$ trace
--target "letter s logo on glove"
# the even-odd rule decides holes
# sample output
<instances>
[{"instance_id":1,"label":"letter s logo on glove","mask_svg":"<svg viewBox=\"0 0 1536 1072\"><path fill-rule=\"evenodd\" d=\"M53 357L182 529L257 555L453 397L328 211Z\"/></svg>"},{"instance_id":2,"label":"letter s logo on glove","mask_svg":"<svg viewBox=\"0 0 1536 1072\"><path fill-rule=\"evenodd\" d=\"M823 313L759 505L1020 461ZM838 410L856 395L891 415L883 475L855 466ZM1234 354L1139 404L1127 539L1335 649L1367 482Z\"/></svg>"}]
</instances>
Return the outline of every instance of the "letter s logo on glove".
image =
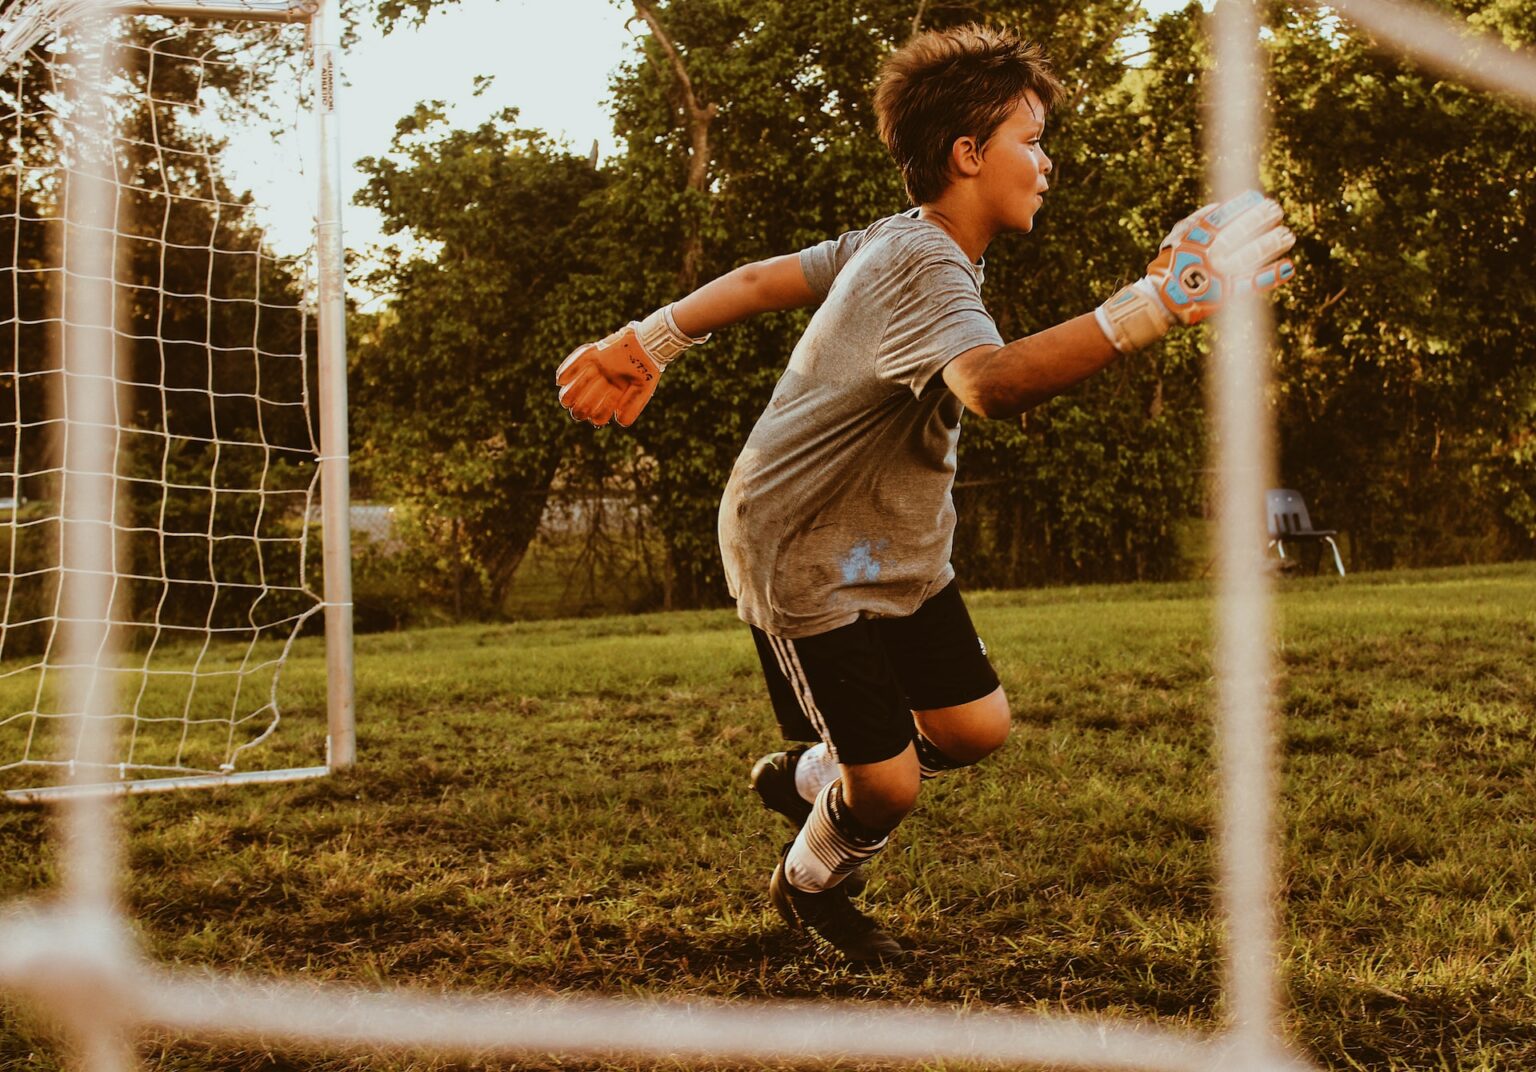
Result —
<instances>
[{"instance_id":1,"label":"letter s logo on glove","mask_svg":"<svg viewBox=\"0 0 1536 1072\"><path fill-rule=\"evenodd\" d=\"M1252 290L1271 290L1293 276L1295 268L1289 260L1274 261L1294 244L1295 236L1284 226L1281 206L1252 189L1218 206L1206 206L1177 225L1160 246L1160 253L1148 266L1147 278L1155 286L1162 303L1175 320L1185 325L1197 323L1216 312L1230 295Z\"/></svg>"}]
</instances>

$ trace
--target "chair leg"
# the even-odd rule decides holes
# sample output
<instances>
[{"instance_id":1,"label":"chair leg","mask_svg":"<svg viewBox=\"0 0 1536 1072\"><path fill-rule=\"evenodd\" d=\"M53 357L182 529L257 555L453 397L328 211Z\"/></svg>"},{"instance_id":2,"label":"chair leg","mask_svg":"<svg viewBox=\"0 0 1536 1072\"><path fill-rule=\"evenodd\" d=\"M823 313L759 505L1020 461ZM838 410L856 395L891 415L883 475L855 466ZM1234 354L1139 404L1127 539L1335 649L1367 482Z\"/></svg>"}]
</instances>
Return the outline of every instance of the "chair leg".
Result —
<instances>
[{"instance_id":1,"label":"chair leg","mask_svg":"<svg viewBox=\"0 0 1536 1072\"><path fill-rule=\"evenodd\" d=\"M1332 550L1338 572L1341 577L1345 576L1345 572L1338 546L1332 537L1325 537L1326 541Z\"/></svg>"}]
</instances>

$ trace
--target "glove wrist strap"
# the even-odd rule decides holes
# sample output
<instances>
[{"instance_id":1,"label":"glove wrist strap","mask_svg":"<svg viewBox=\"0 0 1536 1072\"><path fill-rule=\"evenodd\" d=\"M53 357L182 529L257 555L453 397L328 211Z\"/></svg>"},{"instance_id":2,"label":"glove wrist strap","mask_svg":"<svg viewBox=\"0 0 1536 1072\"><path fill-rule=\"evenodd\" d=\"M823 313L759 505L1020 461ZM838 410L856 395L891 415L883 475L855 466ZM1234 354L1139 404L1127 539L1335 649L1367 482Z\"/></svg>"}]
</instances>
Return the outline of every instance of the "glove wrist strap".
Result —
<instances>
[{"instance_id":1,"label":"glove wrist strap","mask_svg":"<svg viewBox=\"0 0 1536 1072\"><path fill-rule=\"evenodd\" d=\"M649 315L637 324L635 329L641 346L659 367L664 367L689 347L709 340L709 334L696 338L687 335L677 327L670 304Z\"/></svg>"},{"instance_id":2,"label":"glove wrist strap","mask_svg":"<svg viewBox=\"0 0 1536 1072\"><path fill-rule=\"evenodd\" d=\"M1095 310L1096 321L1108 339L1121 354L1128 355L1161 339L1173 324L1173 319L1163 307L1150 280L1144 278L1121 289Z\"/></svg>"}]
</instances>

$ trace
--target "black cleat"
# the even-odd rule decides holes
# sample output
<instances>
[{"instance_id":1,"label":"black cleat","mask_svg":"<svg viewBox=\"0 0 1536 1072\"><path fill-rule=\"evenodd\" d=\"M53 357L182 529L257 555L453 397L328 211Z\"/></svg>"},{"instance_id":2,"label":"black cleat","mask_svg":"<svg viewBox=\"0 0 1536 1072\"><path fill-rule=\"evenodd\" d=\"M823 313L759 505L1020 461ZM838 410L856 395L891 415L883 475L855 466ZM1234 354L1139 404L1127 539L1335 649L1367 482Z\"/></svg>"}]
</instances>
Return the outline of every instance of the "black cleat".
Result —
<instances>
[{"instance_id":1,"label":"black cleat","mask_svg":"<svg viewBox=\"0 0 1536 1072\"><path fill-rule=\"evenodd\" d=\"M795 783L795 772L801 755L807 750L807 746L801 745L787 751L771 753L760 758L752 769L750 777L751 785L766 807L784 816L798 832L812 811L812 805L801 797Z\"/></svg>"},{"instance_id":2,"label":"black cleat","mask_svg":"<svg viewBox=\"0 0 1536 1072\"><path fill-rule=\"evenodd\" d=\"M894 937L854 906L846 889L847 881L823 892L809 893L795 889L786 878L784 864L788 851L786 847L770 880L769 893L774 906L787 925L796 930L803 929L854 964L895 964L909 959L909 954Z\"/></svg>"}]
</instances>

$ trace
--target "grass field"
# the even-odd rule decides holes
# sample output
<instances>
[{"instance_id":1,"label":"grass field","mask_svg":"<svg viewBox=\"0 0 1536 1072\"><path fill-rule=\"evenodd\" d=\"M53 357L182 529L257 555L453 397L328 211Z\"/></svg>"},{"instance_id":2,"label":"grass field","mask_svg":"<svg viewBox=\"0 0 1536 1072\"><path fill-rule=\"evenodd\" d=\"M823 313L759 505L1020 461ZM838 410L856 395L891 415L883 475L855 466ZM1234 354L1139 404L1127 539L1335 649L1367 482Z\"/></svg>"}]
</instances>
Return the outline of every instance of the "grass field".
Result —
<instances>
[{"instance_id":1,"label":"grass field","mask_svg":"<svg viewBox=\"0 0 1536 1072\"><path fill-rule=\"evenodd\" d=\"M1202 1027L1219 1019L1219 932L1213 904L1210 589L1190 584L974 593L969 603L1012 699L1016 731L997 757L932 786L877 868L867 898L922 955L911 969L849 970L802 949L766 906L764 882L788 829L744 790L751 761L777 744L747 632L728 611L442 629L364 637L358 641L360 767L322 782L128 801L129 899L147 948L166 961L415 987L953 1003L1127 1016ZM1289 1029L1297 1046L1327 1068L1456 1070L1536 1068L1536 563L1281 583L1284 872L1283 951ZM153 1069L374 1069L450 1067L426 1058L317 1056L149 1039L141 1050ZM46 890L57 866L44 813L0 809L0 899ZM291 713L273 763L316 761L324 667L318 643L304 640L284 679ZM1 1005L0 1067L56 1068L45 1023ZM547 1058L518 1068L598 1067Z\"/></svg>"}]
</instances>

